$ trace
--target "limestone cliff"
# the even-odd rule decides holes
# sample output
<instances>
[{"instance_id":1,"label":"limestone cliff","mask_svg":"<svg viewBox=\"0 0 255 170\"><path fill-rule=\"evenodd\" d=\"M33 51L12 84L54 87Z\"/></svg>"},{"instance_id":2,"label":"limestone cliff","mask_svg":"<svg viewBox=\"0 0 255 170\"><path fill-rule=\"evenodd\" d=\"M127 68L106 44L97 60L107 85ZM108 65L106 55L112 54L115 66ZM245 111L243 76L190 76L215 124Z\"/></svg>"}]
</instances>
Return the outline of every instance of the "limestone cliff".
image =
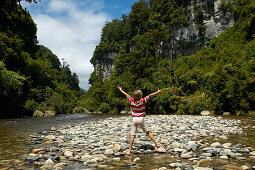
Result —
<instances>
[{"instance_id":1,"label":"limestone cliff","mask_svg":"<svg viewBox=\"0 0 255 170\"><path fill-rule=\"evenodd\" d=\"M184 56L190 55L201 49L207 45L207 41L217 36L228 28L234 25L234 19L230 11L224 10L221 6L221 0L188 0L185 5L186 13L188 20L188 24L184 26L176 25L173 26L173 30L171 32L171 40L167 41L162 41L159 45L161 49L155 49L157 54L161 55L165 58L170 59L171 56L175 57L180 54ZM94 65L96 74L101 68L102 72L103 80L110 78L114 69L114 57L118 55L118 51L110 52L99 58L101 59L96 59ZM129 44L129 51L133 51L135 47L131 44Z\"/></svg>"},{"instance_id":2,"label":"limestone cliff","mask_svg":"<svg viewBox=\"0 0 255 170\"><path fill-rule=\"evenodd\" d=\"M226 11L221 8L221 0L191 0L187 7L189 22L191 23L187 26L181 27L176 26L172 33L172 48L168 47L177 55L179 54L186 55L190 55L201 49L205 46L207 41L217 36L228 28L234 25L234 19L230 12ZM199 14L199 10L203 11L202 12L202 22L199 23L199 19L197 19Z\"/></svg>"}]
</instances>

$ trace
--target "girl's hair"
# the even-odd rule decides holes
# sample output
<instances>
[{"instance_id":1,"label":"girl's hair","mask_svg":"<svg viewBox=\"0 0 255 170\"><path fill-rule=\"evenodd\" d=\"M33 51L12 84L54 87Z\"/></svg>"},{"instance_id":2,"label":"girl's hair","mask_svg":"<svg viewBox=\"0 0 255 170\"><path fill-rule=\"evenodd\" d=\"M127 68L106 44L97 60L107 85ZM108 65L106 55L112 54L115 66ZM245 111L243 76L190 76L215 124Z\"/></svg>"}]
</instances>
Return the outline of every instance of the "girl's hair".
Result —
<instances>
[{"instance_id":1,"label":"girl's hair","mask_svg":"<svg viewBox=\"0 0 255 170\"><path fill-rule=\"evenodd\" d=\"M133 94L133 97L135 101L138 101L142 98L143 94L141 90L135 90Z\"/></svg>"}]
</instances>

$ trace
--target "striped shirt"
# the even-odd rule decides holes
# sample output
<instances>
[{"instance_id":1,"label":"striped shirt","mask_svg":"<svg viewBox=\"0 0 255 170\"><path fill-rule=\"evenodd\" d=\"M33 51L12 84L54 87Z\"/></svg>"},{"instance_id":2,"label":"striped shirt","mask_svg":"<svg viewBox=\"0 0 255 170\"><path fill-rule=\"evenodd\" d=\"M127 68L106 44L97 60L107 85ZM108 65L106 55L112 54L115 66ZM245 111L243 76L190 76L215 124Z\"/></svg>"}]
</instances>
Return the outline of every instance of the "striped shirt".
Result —
<instances>
[{"instance_id":1,"label":"striped shirt","mask_svg":"<svg viewBox=\"0 0 255 170\"><path fill-rule=\"evenodd\" d=\"M146 113L145 106L146 102L149 100L149 96L146 97L142 99L138 102L135 102L133 98L129 96L128 97L129 102L130 100L131 108L132 116L135 117L145 117Z\"/></svg>"}]
</instances>

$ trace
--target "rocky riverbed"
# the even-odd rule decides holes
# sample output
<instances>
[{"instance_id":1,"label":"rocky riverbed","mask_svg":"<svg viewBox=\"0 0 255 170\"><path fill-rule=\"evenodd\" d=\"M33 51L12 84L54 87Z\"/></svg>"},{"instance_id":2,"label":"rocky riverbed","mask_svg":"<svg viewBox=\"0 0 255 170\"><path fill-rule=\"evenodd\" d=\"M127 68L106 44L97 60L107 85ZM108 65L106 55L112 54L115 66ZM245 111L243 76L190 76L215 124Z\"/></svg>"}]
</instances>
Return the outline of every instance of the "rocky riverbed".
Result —
<instances>
[{"instance_id":1,"label":"rocky riverbed","mask_svg":"<svg viewBox=\"0 0 255 170\"><path fill-rule=\"evenodd\" d=\"M169 115L152 115L146 117L146 124L156 139L163 147L154 152L154 146L152 141L139 129L133 146L132 156L125 155L125 151L129 146L129 142L132 117L114 117L83 122L76 125L67 125L59 128L51 127L49 131L38 132L29 136L35 144L30 153L25 156L25 160L17 160L13 161L13 167L18 168L65 169L119 169L139 168L148 169L220 169L255 169L255 153L254 149L241 143L230 143L221 141L227 141L229 136L243 133L241 126L241 121L210 116Z\"/></svg>"}]
</instances>

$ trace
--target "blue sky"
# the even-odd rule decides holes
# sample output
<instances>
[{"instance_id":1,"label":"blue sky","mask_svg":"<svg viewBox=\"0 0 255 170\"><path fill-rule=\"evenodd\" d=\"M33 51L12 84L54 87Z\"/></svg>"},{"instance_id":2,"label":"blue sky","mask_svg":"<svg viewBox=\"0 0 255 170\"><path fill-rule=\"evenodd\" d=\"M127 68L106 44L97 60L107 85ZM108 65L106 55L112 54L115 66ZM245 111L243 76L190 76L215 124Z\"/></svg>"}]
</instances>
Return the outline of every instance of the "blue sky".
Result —
<instances>
[{"instance_id":1,"label":"blue sky","mask_svg":"<svg viewBox=\"0 0 255 170\"><path fill-rule=\"evenodd\" d=\"M28 10L37 26L37 35L39 43L49 48L52 52L58 56L60 60L64 59L70 66L71 71L78 74L80 82L80 87L86 90L89 88L88 80L94 68L90 62L95 48L100 42L101 31L106 22L110 22L114 19L119 19L124 14L129 14L131 10L132 5L140 0L42 0L38 3L32 3L30 4L22 1L22 6Z\"/></svg>"}]
</instances>

